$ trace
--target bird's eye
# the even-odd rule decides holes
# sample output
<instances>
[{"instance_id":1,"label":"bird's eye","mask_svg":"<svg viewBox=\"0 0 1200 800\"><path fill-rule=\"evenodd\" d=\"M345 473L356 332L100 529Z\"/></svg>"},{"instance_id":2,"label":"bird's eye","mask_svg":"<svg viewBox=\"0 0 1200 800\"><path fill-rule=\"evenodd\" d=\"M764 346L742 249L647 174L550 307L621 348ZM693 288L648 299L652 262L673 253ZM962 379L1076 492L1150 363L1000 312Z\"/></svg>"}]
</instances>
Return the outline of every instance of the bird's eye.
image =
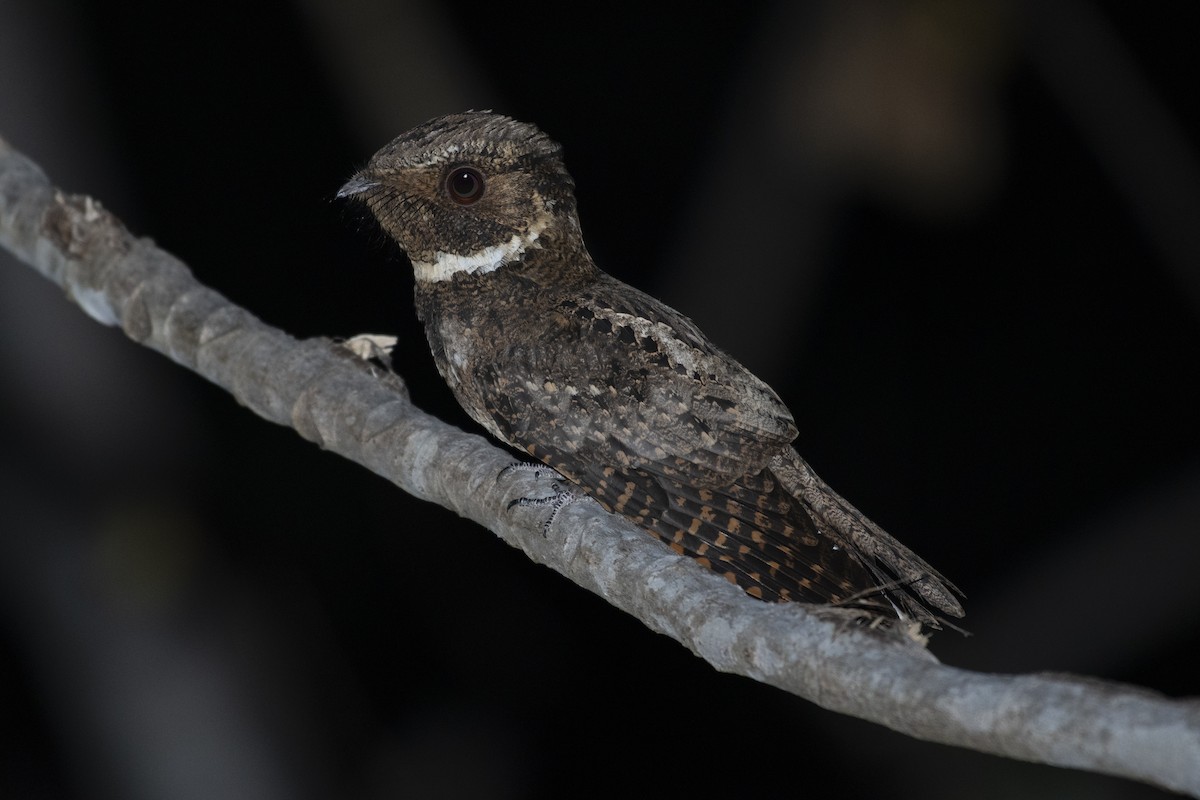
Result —
<instances>
[{"instance_id":1,"label":"bird's eye","mask_svg":"<svg viewBox=\"0 0 1200 800\"><path fill-rule=\"evenodd\" d=\"M465 205L473 204L483 196L485 185L484 176L477 170L470 167L457 167L449 172L446 179L446 189L451 199L460 204Z\"/></svg>"}]
</instances>

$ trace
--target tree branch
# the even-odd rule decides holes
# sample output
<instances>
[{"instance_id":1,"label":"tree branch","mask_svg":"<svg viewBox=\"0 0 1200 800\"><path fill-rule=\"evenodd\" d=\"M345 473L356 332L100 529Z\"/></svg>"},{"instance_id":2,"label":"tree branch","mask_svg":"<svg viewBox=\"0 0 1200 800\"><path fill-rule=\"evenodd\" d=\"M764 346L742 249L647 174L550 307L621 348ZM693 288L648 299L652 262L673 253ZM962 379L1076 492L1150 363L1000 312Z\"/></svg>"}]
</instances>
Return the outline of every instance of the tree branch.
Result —
<instances>
[{"instance_id":1,"label":"tree branch","mask_svg":"<svg viewBox=\"0 0 1200 800\"><path fill-rule=\"evenodd\" d=\"M545 535L538 509L507 509L510 499L538 491L526 474L496 477L512 457L477 436L464 433L414 408L398 378L378 375L326 339L299 341L271 327L199 283L179 260L129 232L92 198L56 191L39 168L0 139L0 243L57 284L96 321L121 327L132 340L159 351L225 389L254 412L368 468L420 498L436 502L491 529L505 541L681 643L718 669L766 682L829 709L870 720L915 737L1025 760L1124 776L1200 797L1200 703L1168 699L1147 690L1068 675L987 675L943 666L919 644L890 631L874 631L850 624L846 613L794 604L771 605L752 600L719 577L674 554L633 526L586 501L569 505Z\"/></svg>"}]
</instances>

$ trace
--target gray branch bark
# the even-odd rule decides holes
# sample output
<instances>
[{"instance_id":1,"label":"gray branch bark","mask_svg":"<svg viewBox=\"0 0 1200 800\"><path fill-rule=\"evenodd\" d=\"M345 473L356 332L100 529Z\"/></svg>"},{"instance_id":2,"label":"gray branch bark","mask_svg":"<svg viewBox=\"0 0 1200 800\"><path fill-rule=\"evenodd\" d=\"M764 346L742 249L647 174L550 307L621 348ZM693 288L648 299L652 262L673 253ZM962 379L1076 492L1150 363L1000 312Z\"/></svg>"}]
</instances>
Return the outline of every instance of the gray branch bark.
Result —
<instances>
[{"instance_id":1,"label":"gray branch bark","mask_svg":"<svg viewBox=\"0 0 1200 800\"><path fill-rule=\"evenodd\" d=\"M399 378L378 375L326 339L299 341L269 326L196 281L181 261L128 231L92 198L58 192L39 168L0 139L0 243L55 283L90 316L105 325L119 325L132 340L160 352L225 389L252 411L376 472L417 497L438 503L487 527L510 544L690 649L717 669L762 681L830 709L869 720L915 737L1014 758L1123 776L1200 797L1200 701L1169 699L1148 690L1071 675L999 675L975 673L940 664L922 645L899 634L852 625L845 613L793 604L771 605L752 600L715 575L674 554L640 531L589 502L570 504L544 536L541 510L506 507L513 498L538 492L529 475L496 479L512 457L478 436L467 434L420 411L410 403Z\"/></svg>"}]
</instances>

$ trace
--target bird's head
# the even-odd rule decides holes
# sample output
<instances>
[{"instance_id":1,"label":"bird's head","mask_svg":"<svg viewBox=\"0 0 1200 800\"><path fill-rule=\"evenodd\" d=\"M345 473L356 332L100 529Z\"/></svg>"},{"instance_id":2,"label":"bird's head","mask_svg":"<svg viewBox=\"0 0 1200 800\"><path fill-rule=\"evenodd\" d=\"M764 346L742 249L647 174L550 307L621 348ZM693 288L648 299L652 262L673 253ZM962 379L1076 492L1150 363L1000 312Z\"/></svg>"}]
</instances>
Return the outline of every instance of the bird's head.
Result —
<instances>
[{"instance_id":1,"label":"bird's head","mask_svg":"<svg viewBox=\"0 0 1200 800\"><path fill-rule=\"evenodd\" d=\"M459 273L487 273L522 258L531 249L578 242L579 234L572 180L562 161L561 147L534 126L488 112L469 112L435 118L399 136L373 156L368 164L341 188L337 197L351 197L365 202L385 232L392 236L408 254L419 281L432 282L447 280Z\"/></svg>"}]
</instances>

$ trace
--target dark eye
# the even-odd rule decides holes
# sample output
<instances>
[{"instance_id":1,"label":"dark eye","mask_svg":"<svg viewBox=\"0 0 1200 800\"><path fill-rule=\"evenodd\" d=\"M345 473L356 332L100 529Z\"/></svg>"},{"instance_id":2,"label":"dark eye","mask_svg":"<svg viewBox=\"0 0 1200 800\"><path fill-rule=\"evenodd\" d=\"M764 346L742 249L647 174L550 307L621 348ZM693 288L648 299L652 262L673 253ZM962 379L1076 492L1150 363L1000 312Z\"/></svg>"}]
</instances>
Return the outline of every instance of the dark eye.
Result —
<instances>
[{"instance_id":1,"label":"dark eye","mask_svg":"<svg viewBox=\"0 0 1200 800\"><path fill-rule=\"evenodd\" d=\"M460 204L467 205L474 203L483 196L485 185L483 174L471 167L457 167L449 172L446 179L446 188L451 199Z\"/></svg>"}]
</instances>

